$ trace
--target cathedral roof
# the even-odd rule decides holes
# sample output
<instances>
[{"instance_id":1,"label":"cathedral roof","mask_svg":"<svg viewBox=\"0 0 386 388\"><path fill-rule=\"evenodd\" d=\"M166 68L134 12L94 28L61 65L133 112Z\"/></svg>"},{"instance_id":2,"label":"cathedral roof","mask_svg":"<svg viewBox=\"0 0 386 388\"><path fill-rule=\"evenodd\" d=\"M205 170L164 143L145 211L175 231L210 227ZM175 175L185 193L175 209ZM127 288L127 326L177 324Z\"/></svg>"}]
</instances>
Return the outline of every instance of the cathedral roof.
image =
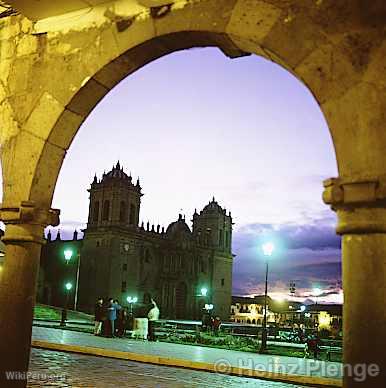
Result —
<instances>
[{"instance_id":1,"label":"cathedral roof","mask_svg":"<svg viewBox=\"0 0 386 388\"><path fill-rule=\"evenodd\" d=\"M98 180L96 176L94 178L93 184L110 182L115 181L122 181L127 183L131 186L136 188L140 190L141 189L138 178L136 185L132 182L132 178L131 175L126 174L118 161L116 165L107 173L104 173L101 180L98 183Z\"/></svg>"},{"instance_id":2,"label":"cathedral roof","mask_svg":"<svg viewBox=\"0 0 386 388\"><path fill-rule=\"evenodd\" d=\"M127 175L123 170L123 167L121 167L119 161L118 161L116 165L107 173L103 174L102 181L110 179L119 179L131 181L132 179L132 177Z\"/></svg>"},{"instance_id":3,"label":"cathedral roof","mask_svg":"<svg viewBox=\"0 0 386 388\"><path fill-rule=\"evenodd\" d=\"M166 235L173 238L181 236L186 236L191 235L191 231L189 227L186 223L184 218L183 218L181 214L180 213L178 221L173 222L168 226L166 231Z\"/></svg>"},{"instance_id":4,"label":"cathedral roof","mask_svg":"<svg viewBox=\"0 0 386 388\"><path fill-rule=\"evenodd\" d=\"M215 199L214 196L212 200L212 201L207 204L202 211L202 214L206 214L211 213L209 214L218 213L222 214L225 213L225 209L222 208Z\"/></svg>"}]
</instances>

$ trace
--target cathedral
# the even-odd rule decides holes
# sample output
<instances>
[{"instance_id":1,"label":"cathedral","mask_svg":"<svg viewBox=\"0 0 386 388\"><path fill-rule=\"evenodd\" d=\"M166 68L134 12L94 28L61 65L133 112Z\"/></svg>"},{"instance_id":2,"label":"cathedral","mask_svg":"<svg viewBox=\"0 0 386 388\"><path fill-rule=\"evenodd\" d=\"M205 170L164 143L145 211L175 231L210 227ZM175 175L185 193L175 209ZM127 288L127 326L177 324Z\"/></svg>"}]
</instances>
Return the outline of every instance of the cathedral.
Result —
<instances>
[{"instance_id":1,"label":"cathedral","mask_svg":"<svg viewBox=\"0 0 386 388\"><path fill-rule=\"evenodd\" d=\"M213 199L199 213L195 211L192 217L192 229L188 226L185 217L181 215L165 229L154 225L140 223L140 209L143 193L138 179L134 184L131 176L127 175L118 162L109 172L104 174L99 181L96 175L89 190L90 197L88 223L82 240L78 240L76 234L73 241L61 241L60 235L53 242L50 235L43 250L41 283L52 283L54 279L51 274L60 271L51 259L69 245L78 251L79 271L67 272L67 276L78 276L77 308L82 311L92 311L97 297L113 297L125 305L127 296L135 296L140 301L145 293L149 293L160 307L161 318L192 319L200 318L205 304L213 304L213 313L225 320L229 319L231 302L233 257L232 252L232 216ZM202 289L206 289L207 293L203 296Z\"/></svg>"}]
</instances>

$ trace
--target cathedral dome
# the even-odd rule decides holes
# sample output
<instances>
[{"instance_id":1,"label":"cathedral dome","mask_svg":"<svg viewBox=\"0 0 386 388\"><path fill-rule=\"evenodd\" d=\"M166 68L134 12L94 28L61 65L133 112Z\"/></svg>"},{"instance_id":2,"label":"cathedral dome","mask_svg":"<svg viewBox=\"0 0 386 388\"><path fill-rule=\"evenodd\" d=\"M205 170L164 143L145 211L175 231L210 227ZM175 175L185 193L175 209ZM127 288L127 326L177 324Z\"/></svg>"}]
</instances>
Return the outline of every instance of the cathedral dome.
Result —
<instances>
[{"instance_id":1,"label":"cathedral dome","mask_svg":"<svg viewBox=\"0 0 386 388\"><path fill-rule=\"evenodd\" d=\"M168 226L166 231L166 235L173 238L181 236L189 236L191 235L191 231L189 227L186 223L181 214L180 213L178 221L173 222Z\"/></svg>"},{"instance_id":2,"label":"cathedral dome","mask_svg":"<svg viewBox=\"0 0 386 388\"><path fill-rule=\"evenodd\" d=\"M132 180L131 176L128 176L123 170L118 162L116 166L113 166L112 170L107 173L103 175L102 181L113 179L120 179L130 181Z\"/></svg>"},{"instance_id":3,"label":"cathedral dome","mask_svg":"<svg viewBox=\"0 0 386 388\"><path fill-rule=\"evenodd\" d=\"M220 214L224 213L224 209L219 205L217 201L216 202L214 196L212 200L208 205L207 204L204 208L202 212L203 214L212 213L220 213Z\"/></svg>"}]
</instances>

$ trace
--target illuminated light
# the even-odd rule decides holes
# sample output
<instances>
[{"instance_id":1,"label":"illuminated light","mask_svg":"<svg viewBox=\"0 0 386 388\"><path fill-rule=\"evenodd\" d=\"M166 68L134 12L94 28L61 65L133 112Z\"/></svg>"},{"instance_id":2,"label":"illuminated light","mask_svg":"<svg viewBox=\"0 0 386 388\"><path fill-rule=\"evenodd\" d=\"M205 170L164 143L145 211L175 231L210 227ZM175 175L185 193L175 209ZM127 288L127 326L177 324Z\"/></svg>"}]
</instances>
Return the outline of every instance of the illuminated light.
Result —
<instances>
[{"instance_id":1,"label":"illuminated light","mask_svg":"<svg viewBox=\"0 0 386 388\"><path fill-rule=\"evenodd\" d=\"M313 290L313 294L316 296L320 296L323 292L320 288L314 288Z\"/></svg>"},{"instance_id":2,"label":"illuminated light","mask_svg":"<svg viewBox=\"0 0 386 388\"><path fill-rule=\"evenodd\" d=\"M273 243L271 242L267 242L262 245L263 254L266 256L271 256L275 248Z\"/></svg>"},{"instance_id":3,"label":"illuminated light","mask_svg":"<svg viewBox=\"0 0 386 388\"><path fill-rule=\"evenodd\" d=\"M319 326L321 326L328 327L330 324L330 319L329 315L325 312L321 312L319 316Z\"/></svg>"},{"instance_id":4,"label":"illuminated light","mask_svg":"<svg viewBox=\"0 0 386 388\"><path fill-rule=\"evenodd\" d=\"M309 313L305 313L305 317L310 318L311 316L311 314Z\"/></svg>"},{"instance_id":5,"label":"illuminated light","mask_svg":"<svg viewBox=\"0 0 386 388\"><path fill-rule=\"evenodd\" d=\"M201 296L207 296L208 290L208 289L204 287L205 288L201 288L200 293L201 291Z\"/></svg>"},{"instance_id":6,"label":"illuminated light","mask_svg":"<svg viewBox=\"0 0 386 388\"><path fill-rule=\"evenodd\" d=\"M303 305L300 307L300 311L303 312L306 310L306 306Z\"/></svg>"},{"instance_id":7,"label":"illuminated light","mask_svg":"<svg viewBox=\"0 0 386 388\"><path fill-rule=\"evenodd\" d=\"M214 306L212 305L214 304L205 304L205 309L208 310L212 310Z\"/></svg>"},{"instance_id":8,"label":"illuminated light","mask_svg":"<svg viewBox=\"0 0 386 388\"><path fill-rule=\"evenodd\" d=\"M127 302L131 304L131 303L135 303L139 300L137 299L139 298L135 297L128 296L126 300L127 300Z\"/></svg>"},{"instance_id":9,"label":"illuminated light","mask_svg":"<svg viewBox=\"0 0 386 388\"><path fill-rule=\"evenodd\" d=\"M73 251L69 249L68 249L64 251L64 257L67 263L72 257L73 253Z\"/></svg>"},{"instance_id":10,"label":"illuminated light","mask_svg":"<svg viewBox=\"0 0 386 388\"><path fill-rule=\"evenodd\" d=\"M0 257L5 257L5 253L4 252L0 252Z\"/></svg>"},{"instance_id":11,"label":"illuminated light","mask_svg":"<svg viewBox=\"0 0 386 388\"><path fill-rule=\"evenodd\" d=\"M67 291L71 290L72 288L72 283L69 282L65 284L65 287Z\"/></svg>"}]
</instances>

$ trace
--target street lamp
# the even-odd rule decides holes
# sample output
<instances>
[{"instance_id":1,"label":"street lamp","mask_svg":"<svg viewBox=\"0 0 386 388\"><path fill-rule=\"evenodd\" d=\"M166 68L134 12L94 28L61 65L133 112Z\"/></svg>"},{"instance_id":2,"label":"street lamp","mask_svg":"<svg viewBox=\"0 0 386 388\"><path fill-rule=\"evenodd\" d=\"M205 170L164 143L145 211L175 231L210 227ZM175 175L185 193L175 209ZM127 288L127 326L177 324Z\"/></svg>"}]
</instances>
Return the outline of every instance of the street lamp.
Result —
<instances>
[{"instance_id":1,"label":"street lamp","mask_svg":"<svg viewBox=\"0 0 386 388\"><path fill-rule=\"evenodd\" d=\"M213 306L214 308L213 304L205 304L205 311L206 309L209 313L212 309L213 311Z\"/></svg>"},{"instance_id":2,"label":"street lamp","mask_svg":"<svg viewBox=\"0 0 386 388\"><path fill-rule=\"evenodd\" d=\"M138 299L139 298L135 297L128 296L126 299L130 306L130 314L132 314L132 305L138 301Z\"/></svg>"},{"instance_id":3,"label":"street lamp","mask_svg":"<svg viewBox=\"0 0 386 388\"><path fill-rule=\"evenodd\" d=\"M271 242L267 242L262 245L262 247L263 253L266 259L266 269L265 284L264 307L264 314L263 325L262 338L260 352L263 353L266 351L267 345L267 302L268 280L268 261L274 250L274 244Z\"/></svg>"},{"instance_id":4,"label":"street lamp","mask_svg":"<svg viewBox=\"0 0 386 388\"><path fill-rule=\"evenodd\" d=\"M60 325L64 327L65 326L66 326L67 315L68 303L68 299L69 293L72 288L72 283L68 282L65 285L65 295L66 293L65 301L65 305L63 309L62 310L61 321Z\"/></svg>"},{"instance_id":5,"label":"street lamp","mask_svg":"<svg viewBox=\"0 0 386 388\"><path fill-rule=\"evenodd\" d=\"M75 288L74 303L74 310L78 309L77 308L78 296L79 282L80 262L80 253L78 253L77 269L76 278ZM67 249L62 253L64 253L64 257L66 262L66 265L68 265L74 253L72 249Z\"/></svg>"},{"instance_id":6,"label":"street lamp","mask_svg":"<svg viewBox=\"0 0 386 388\"><path fill-rule=\"evenodd\" d=\"M202 289L201 287L200 293L201 291L201 296L207 297L205 296L207 296L208 290L207 288L203 287Z\"/></svg>"},{"instance_id":7,"label":"street lamp","mask_svg":"<svg viewBox=\"0 0 386 388\"><path fill-rule=\"evenodd\" d=\"M68 264L72 257L73 253L73 251L69 249L66 249L64 252L64 256L66 263L67 264Z\"/></svg>"},{"instance_id":8,"label":"street lamp","mask_svg":"<svg viewBox=\"0 0 386 388\"><path fill-rule=\"evenodd\" d=\"M313 291L313 293L315 297L315 303L316 305L318 300L317 298L324 292L319 288L314 288Z\"/></svg>"}]
</instances>

